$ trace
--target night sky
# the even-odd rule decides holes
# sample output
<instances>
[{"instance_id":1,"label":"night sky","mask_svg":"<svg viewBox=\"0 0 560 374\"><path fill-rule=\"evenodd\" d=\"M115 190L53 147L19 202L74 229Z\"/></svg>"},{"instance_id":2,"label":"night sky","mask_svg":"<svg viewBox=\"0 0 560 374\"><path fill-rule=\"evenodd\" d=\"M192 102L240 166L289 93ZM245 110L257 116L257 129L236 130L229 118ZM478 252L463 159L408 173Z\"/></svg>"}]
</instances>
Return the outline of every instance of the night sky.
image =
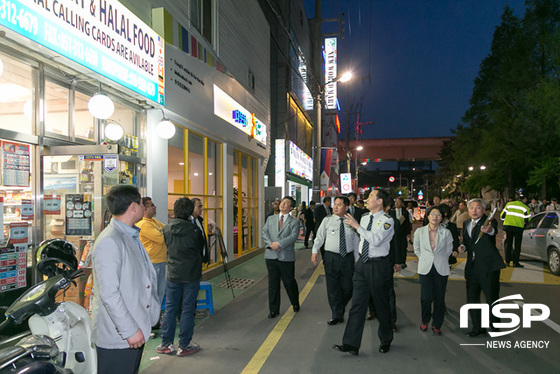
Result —
<instances>
[{"instance_id":1,"label":"night sky","mask_svg":"<svg viewBox=\"0 0 560 374\"><path fill-rule=\"evenodd\" d=\"M480 62L489 54L494 29L498 25L506 2L513 8L515 14L522 16L524 11L523 0L363 0L322 0L322 18L336 18L340 12L346 13L345 40L339 40L338 71L353 70L355 78L370 76L348 85L348 93L342 83L338 84L341 109L340 116L343 129L346 123L345 116L349 104L353 113L361 110L360 122L375 122L363 127L363 133L359 138L389 138L450 136L468 108L474 80L478 74ZM314 0L304 0L307 17L314 18ZM338 25L333 24L324 24L322 33L338 31ZM350 139L354 138L354 126L350 126ZM357 115L349 115L350 120L355 124Z\"/></svg>"}]
</instances>

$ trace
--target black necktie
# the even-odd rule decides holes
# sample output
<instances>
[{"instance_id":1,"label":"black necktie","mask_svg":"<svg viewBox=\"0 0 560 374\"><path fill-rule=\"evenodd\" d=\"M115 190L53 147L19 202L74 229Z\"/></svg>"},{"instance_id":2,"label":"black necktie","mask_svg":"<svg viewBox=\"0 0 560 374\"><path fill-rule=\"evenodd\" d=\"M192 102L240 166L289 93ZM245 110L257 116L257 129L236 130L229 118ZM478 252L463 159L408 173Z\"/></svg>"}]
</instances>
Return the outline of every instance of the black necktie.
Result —
<instances>
[{"instance_id":1,"label":"black necktie","mask_svg":"<svg viewBox=\"0 0 560 374\"><path fill-rule=\"evenodd\" d=\"M344 222L344 218L340 218L340 249L339 251L341 256L344 257L345 257L347 253L346 244L345 231Z\"/></svg>"},{"instance_id":2,"label":"black necktie","mask_svg":"<svg viewBox=\"0 0 560 374\"><path fill-rule=\"evenodd\" d=\"M365 264L369 259L369 242L366 240L365 239L363 244L362 251L360 258ZM371 231L373 220L373 215L370 215L370 219L369 223L367 227L367 231Z\"/></svg>"}]
</instances>

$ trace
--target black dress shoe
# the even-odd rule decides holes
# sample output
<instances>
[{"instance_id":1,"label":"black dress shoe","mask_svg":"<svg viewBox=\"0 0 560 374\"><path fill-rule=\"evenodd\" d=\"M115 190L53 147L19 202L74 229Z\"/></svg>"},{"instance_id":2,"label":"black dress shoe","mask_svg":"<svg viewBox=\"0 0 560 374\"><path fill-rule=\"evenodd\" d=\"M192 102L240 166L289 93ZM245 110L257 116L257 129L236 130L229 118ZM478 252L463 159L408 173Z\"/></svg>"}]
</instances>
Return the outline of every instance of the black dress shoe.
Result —
<instances>
[{"instance_id":1,"label":"black dress shoe","mask_svg":"<svg viewBox=\"0 0 560 374\"><path fill-rule=\"evenodd\" d=\"M340 345L335 344L332 348L335 350L343 352L347 352L353 355L358 355L359 351L359 349L355 347L348 345L344 344Z\"/></svg>"},{"instance_id":2,"label":"black dress shoe","mask_svg":"<svg viewBox=\"0 0 560 374\"><path fill-rule=\"evenodd\" d=\"M295 313L299 312L300 308L300 305L296 305L298 306L293 306L293 310Z\"/></svg>"},{"instance_id":3,"label":"black dress shoe","mask_svg":"<svg viewBox=\"0 0 560 374\"><path fill-rule=\"evenodd\" d=\"M369 313L366 318L366 320L373 320L375 318L375 314L373 313Z\"/></svg>"},{"instance_id":4,"label":"black dress shoe","mask_svg":"<svg viewBox=\"0 0 560 374\"><path fill-rule=\"evenodd\" d=\"M276 318L278 315L278 313L271 312L270 314L269 312L268 318L271 319Z\"/></svg>"},{"instance_id":5,"label":"black dress shoe","mask_svg":"<svg viewBox=\"0 0 560 374\"><path fill-rule=\"evenodd\" d=\"M334 318L327 321L327 324L332 326L333 325L337 325L335 324L341 323L345 320L341 319L334 319Z\"/></svg>"},{"instance_id":6,"label":"black dress shoe","mask_svg":"<svg viewBox=\"0 0 560 374\"><path fill-rule=\"evenodd\" d=\"M380 353L386 353L390 351L390 345L380 345L379 350Z\"/></svg>"},{"instance_id":7,"label":"black dress shoe","mask_svg":"<svg viewBox=\"0 0 560 374\"><path fill-rule=\"evenodd\" d=\"M486 332L483 328L483 330L474 331L470 331L464 334L470 337L475 337L486 333Z\"/></svg>"},{"instance_id":8,"label":"black dress shoe","mask_svg":"<svg viewBox=\"0 0 560 374\"><path fill-rule=\"evenodd\" d=\"M525 266L519 263L515 263L514 262L513 267L525 268L523 267Z\"/></svg>"},{"instance_id":9,"label":"black dress shoe","mask_svg":"<svg viewBox=\"0 0 560 374\"><path fill-rule=\"evenodd\" d=\"M395 323L391 323L393 332L398 332L398 328L396 324Z\"/></svg>"}]
</instances>

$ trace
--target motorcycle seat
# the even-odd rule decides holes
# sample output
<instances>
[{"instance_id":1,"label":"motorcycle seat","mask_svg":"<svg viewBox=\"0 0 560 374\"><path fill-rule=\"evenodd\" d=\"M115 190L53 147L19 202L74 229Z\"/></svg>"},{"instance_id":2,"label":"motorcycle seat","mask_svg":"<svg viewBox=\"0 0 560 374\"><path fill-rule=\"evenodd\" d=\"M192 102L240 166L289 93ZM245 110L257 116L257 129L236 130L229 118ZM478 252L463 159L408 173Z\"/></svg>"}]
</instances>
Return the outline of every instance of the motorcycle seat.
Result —
<instances>
[{"instance_id":1,"label":"motorcycle seat","mask_svg":"<svg viewBox=\"0 0 560 374\"><path fill-rule=\"evenodd\" d=\"M0 349L0 366L7 362L8 362L13 359L25 352L27 350L19 346L11 346L13 347L8 347Z\"/></svg>"}]
</instances>

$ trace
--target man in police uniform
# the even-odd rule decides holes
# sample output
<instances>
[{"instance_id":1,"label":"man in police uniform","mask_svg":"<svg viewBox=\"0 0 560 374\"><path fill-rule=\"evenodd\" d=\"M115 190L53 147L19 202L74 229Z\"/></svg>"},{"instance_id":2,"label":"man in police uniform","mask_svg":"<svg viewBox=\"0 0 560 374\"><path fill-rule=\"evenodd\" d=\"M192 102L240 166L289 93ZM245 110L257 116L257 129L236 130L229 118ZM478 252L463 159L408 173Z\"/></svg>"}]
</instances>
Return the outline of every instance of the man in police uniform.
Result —
<instances>
[{"instance_id":1,"label":"man in police uniform","mask_svg":"<svg viewBox=\"0 0 560 374\"><path fill-rule=\"evenodd\" d=\"M389 256L390 242L394 234L394 220L384 212L384 208L389 204L389 194L382 190L373 190L368 197L366 205L370 213L364 215L359 224L350 214L346 214L346 223L356 229L360 237L359 252L360 256L356 264L353 281L353 297L347 325L343 337L342 345L333 344L333 349L358 355L364 327L369 298L373 297L375 307L379 323L378 334L381 344L378 352L388 353L393 337L393 331L391 325L391 316L389 302L389 288L391 279L393 275L393 270Z\"/></svg>"},{"instance_id":2,"label":"man in police uniform","mask_svg":"<svg viewBox=\"0 0 560 374\"><path fill-rule=\"evenodd\" d=\"M344 317L345 307L352 297L352 278L354 270L354 262L358 260L358 250L359 240L356 230L344 223L344 218L348 210L350 202L348 198L344 196L339 196L335 198L333 208L334 214L329 216L324 219L319 227L316 240L314 242L311 259L314 265L318 265L320 248L324 243L325 249L325 256L323 260L325 269L327 292L328 299L332 314L332 318L326 323L329 325L335 325L344 321Z\"/></svg>"},{"instance_id":3,"label":"man in police uniform","mask_svg":"<svg viewBox=\"0 0 560 374\"><path fill-rule=\"evenodd\" d=\"M513 267L524 267L519 261L522 241L523 237L523 229L526 223L531 216L530 208L522 202L511 197L509 201L505 206L500 216L503 221L503 229L506 233L506 237L504 245L505 249L505 262L509 267L510 261L513 261Z\"/></svg>"}]
</instances>

